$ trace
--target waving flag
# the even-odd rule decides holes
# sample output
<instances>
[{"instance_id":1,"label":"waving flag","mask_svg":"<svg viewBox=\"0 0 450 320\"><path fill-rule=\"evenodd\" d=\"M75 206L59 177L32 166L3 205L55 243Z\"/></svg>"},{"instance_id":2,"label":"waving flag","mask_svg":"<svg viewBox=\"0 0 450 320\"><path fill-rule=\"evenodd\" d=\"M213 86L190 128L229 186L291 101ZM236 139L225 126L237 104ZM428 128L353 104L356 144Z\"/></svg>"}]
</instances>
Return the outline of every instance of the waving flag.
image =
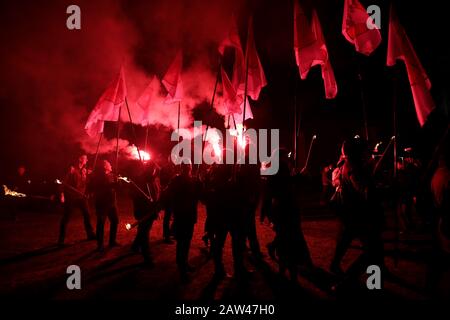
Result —
<instances>
[{"instance_id":1,"label":"waving flag","mask_svg":"<svg viewBox=\"0 0 450 320\"><path fill-rule=\"evenodd\" d=\"M105 91L98 101L86 122L85 129L90 136L95 136L103 132L104 126L104 121L118 121L119 113L120 108L125 101L127 94L124 71L122 66L118 75Z\"/></svg>"},{"instance_id":2,"label":"waving flag","mask_svg":"<svg viewBox=\"0 0 450 320\"><path fill-rule=\"evenodd\" d=\"M253 100L257 100L262 89L267 83L263 69L259 58L257 53L254 39L253 24L253 19L251 18L249 22L248 30L248 34L245 59L246 63L248 64L247 69L248 74L247 77L247 95L251 97ZM240 94L244 94L245 88L245 79L240 83L237 91L239 95Z\"/></svg>"},{"instance_id":3,"label":"waving flag","mask_svg":"<svg viewBox=\"0 0 450 320\"><path fill-rule=\"evenodd\" d=\"M405 64L411 88L418 120L421 126L423 126L428 116L435 106L430 91L431 87L431 83L415 52L413 47L404 29L400 24L393 7L391 6L390 14L388 46L387 61L387 66L394 66L397 60L402 60Z\"/></svg>"},{"instance_id":4,"label":"waving flag","mask_svg":"<svg viewBox=\"0 0 450 320\"><path fill-rule=\"evenodd\" d=\"M232 83L235 89L237 89L240 83L244 83L245 79L245 60L243 51L240 39L236 22L234 16L233 16L231 20L231 25L228 34L220 44L218 50L221 55L224 55L226 47L230 47L234 49L234 63L233 68Z\"/></svg>"},{"instance_id":5,"label":"waving flag","mask_svg":"<svg viewBox=\"0 0 450 320\"><path fill-rule=\"evenodd\" d=\"M182 68L183 60L181 51L179 51L176 56L162 80L162 82L168 93L166 100L166 103L172 103L177 102L182 100L183 96L183 87L181 77Z\"/></svg>"},{"instance_id":6,"label":"waving flag","mask_svg":"<svg viewBox=\"0 0 450 320\"><path fill-rule=\"evenodd\" d=\"M366 10L358 0L345 0L342 30L343 35L349 42L355 46L356 51L368 56L378 47L381 42L381 34L373 22L373 18L370 18ZM370 30L367 26L368 20L374 28Z\"/></svg>"},{"instance_id":7,"label":"waving flag","mask_svg":"<svg viewBox=\"0 0 450 320\"><path fill-rule=\"evenodd\" d=\"M142 111L142 115L141 120L138 122L144 126L145 126L150 124L150 120L152 116L152 112L153 106L156 102L160 92L161 88L161 84L159 80L155 75L153 77L149 84L139 98L136 104L140 107Z\"/></svg>"},{"instance_id":8,"label":"waving flag","mask_svg":"<svg viewBox=\"0 0 450 320\"><path fill-rule=\"evenodd\" d=\"M322 77L324 81L325 93L327 99L335 98L338 90L333 70L329 60L328 52L318 17L314 9L312 13L312 20L310 23L305 13L296 0L294 6L294 50L297 64L299 68L301 79L305 80L311 67L318 65L321 65Z\"/></svg>"},{"instance_id":9,"label":"waving flag","mask_svg":"<svg viewBox=\"0 0 450 320\"><path fill-rule=\"evenodd\" d=\"M240 106L243 101L243 97L237 94L235 89L228 77L224 69L222 67L221 69L221 73L223 89L223 97L224 105L227 111L227 114L231 114L236 113L238 114L242 112L241 111Z\"/></svg>"}]
</instances>

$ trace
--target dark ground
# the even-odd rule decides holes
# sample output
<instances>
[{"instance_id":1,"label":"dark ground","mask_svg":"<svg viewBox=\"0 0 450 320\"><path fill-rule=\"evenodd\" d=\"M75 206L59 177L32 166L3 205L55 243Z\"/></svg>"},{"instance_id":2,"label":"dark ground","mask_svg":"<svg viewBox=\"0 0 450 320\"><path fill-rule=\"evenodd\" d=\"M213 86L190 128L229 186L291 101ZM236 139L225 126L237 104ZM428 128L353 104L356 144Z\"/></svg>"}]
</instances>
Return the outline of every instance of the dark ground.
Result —
<instances>
[{"instance_id":1,"label":"dark ground","mask_svg":"<svg viewBox=\"0 0 450 320\"><path fill-rule=\"evenodd\" d=\"M190 256L190 263L197 268L189 284L181 284L175 265L175 245L162 243L162 219L156 221L151 232L151 245L155 266L151 268L143 266L141 255L130 253L130 245L136 230L126 231L123 224L133 222L129 200L122 198L119 204L120 222L118 237L121 247L109 249L102 253L96 252L96 242L86 240L81 215L75 213L68 229L67 247L58 248L56 244L61 208L42 212L18 211L15 218L3 211L0 223L0 297L12 299L33 298L49 300L95 299L110 300L210 300L214 299L248 301L259 300L267 301L288 298L308 300L331 300L355 297L362 298L373 296L390 301L410 299L425 300L430 298L425 289L426 273L426 258L429 253L429 238L419 234L403 237L398 250L398 264L393 263L395 250L392 217L388 217L387 230L384 235L386 254L385 262L391 274L384 275L384 288L377 293L371 292L360 285L333 295L329 290L335 279L328 271L335 244L335 237L338 225L336 219L326 210L312 207L303 209L303 229L316 270L302 272L299 278L300 286L293 286L277 275L278 265L267 256L263 265L254 265L250 256L246 260L249 268L255 270L247 285L239 285L233 278L217 283L212 282L213 262L208 257L208 251L201 239L205 217L204 207L200 205L199 221L196 226ZM82 290L68 290L66 286L66 267L72 264L80 265L82 272ZM259 238L262 249L266 253L266 244L272 240L274 233L267 224L261 225L258 220L257 225ZM359 254L358 243L354 242L344 261L344 268L348 267ZM231 244L228 238L224 252L226 269L232 274ZM446 298L450 297L448 272L441 281L441 294Z\"/></svg>"}]
</instances>

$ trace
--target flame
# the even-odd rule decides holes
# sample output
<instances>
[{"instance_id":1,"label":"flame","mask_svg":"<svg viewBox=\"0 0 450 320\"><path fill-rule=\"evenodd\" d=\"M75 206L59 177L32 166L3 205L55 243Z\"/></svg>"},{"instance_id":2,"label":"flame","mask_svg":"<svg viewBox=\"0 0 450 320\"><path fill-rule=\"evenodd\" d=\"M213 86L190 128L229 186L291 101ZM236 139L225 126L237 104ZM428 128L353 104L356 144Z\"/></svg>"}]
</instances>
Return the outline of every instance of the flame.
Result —
<instances>
[{"instance_id":1,"label":"flame","mask_svg":"<svg viewBox=\"0 0 450 320\"><path fill-rule=\"evenodd\" d=\"M231 129L229 130L230 134L231 135L236 137L238 144L244 150L247 144L247 140L244 134L243 133L245 132L246 128L241 124L236 124L236 129Z\"/></svg>"},{"instance_id":2,"label":"flame","mask_svg":"<svg viewBox=\"0 0 450 320\"><path fill-rule=\"evenodd\" d=\"M131 230L131 224L127 223L125 226L125 227L127 230Z\"/></svg>"},{"instance_id":3,"label":"flame","mask_svg":"<svg viewBox=\"0 0 450 320\"><path fill-rule=\"evenodd\" d=\"M206 139L212 147L214 152L214 156L219 158L219 160L222 156L222 148L220 144L220 137L216 129L212 129L208 131Z\"/></svg>"},{"instance_id":4,"label":"flame","mask_svg":"<svg viewBox=\"0 0 450 320\"><path fill-rule=\"evenodd\" d=\"M26 194L17 192L15 191L10 190L6 185L3 185L4 192L5 196L19 197L20 198L26 197Z\"/></svg>"},{"instance_id":5,"label":"flame","mask_svg":"<svg viewBox=\"0 0 450 320\"><path fill-rule=\"evenodd\" d=\"M148 152L140 149L138 154L137 148L133 145L127 147L127 152L129 157L133 159L138 160L142 159L142 161L147 161L151 160L151 156ZM140 154L140 158L139 156Z\"/></svg>"}]
</instances>

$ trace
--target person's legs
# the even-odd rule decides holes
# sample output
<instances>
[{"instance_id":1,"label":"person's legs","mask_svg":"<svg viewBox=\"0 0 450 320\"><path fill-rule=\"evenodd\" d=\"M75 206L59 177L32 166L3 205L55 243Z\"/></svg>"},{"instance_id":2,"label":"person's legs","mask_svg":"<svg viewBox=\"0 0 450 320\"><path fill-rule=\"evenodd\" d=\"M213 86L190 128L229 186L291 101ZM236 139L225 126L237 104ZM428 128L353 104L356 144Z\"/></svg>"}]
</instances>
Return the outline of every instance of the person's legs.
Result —
<instances>
[{"instance_id":1,"label":"person's legs","mask_svg":"<svg viewBox=\"0 0 450 320\"><path fill-rule=\"evenodd\" d=\"M97 245L99 250L103 249L104 235L104 228L106 217L106 213L105 213L103 208L96 207L97 220L97 224L96 228L97 232L96 234L97 240Z\"/></svg>"},{"instance_id":2,"label":"person's legs","mask_svg":"<svg viewBox=\"0 0 450 320\"><path fill-rule=\"evenodd\" d=\"M221 276L225 273L225 272L222 260L223 253L223 249L226 239L228 232L225 228L221 228L215 232L214 237L212 241L212 250L215 267L215 274Z\"/></svg>"},{"instance_id":3,"label":"person's legs","mask_svg":"<svg viewBox=\"0 0 450 320\"><path fill-rule=\"evenodd\" d=\"M108 216L110 223L110 230L109 245L112 246L116 245L117 243L116 241L118 224L119 222L118 217L117 208L118 207L114 206L109 210L108 211Z\"/></svg>"},{"instance_id":4,"label":"person's legs","mask_svg":"<svg viewBox=\"0 0 450 320\"><path fill-rule=\"evenodd\" d=\"M163 237L167 242L170 241L170 234L171 236L170 227L170 222L172 214L172 212L170 208L168 207L166 207L164 212L163 225Z\"/></svg>"},{"instance_id":5,"label":"person's legs","mask_svg":"<svg viewBox=\"0 0 450 320\"><path fill-rule=\"evenodd\" d=\"M60 223L59 238L58 242L60 245L64 244L67 226L68 223L70 219L71 214L73 210L73 208L71 204L67 202L64 205L64 210L62 218Z\"/></svg>"},{"instance_id":6,"label":"person's legs","mask_svg":"<svg viewBox=\"0 0 450 320\"><path fill-rule=\"evenodd\" d=\"M341 273L342 271L340 265L342 259L346 253L354 237L353 234L348 227L343 224L342 223L337 238L337 242L334 255L330 267L330 271L337 273Z\"/></svg>"},{"instance_id":7,"label":"person's legs","mask_svg":"<svg viewBox=\"0 0 450 320\"><path fill-rule=\"evenodd\" d=\"M92 227L90 219L90 215L88 207L88 204L86 200L78 200L77 205L81 211L83 216L85 230L87 235L87 238L92 240L95 239L95 234Z\"/></svg>"}]
</instances>

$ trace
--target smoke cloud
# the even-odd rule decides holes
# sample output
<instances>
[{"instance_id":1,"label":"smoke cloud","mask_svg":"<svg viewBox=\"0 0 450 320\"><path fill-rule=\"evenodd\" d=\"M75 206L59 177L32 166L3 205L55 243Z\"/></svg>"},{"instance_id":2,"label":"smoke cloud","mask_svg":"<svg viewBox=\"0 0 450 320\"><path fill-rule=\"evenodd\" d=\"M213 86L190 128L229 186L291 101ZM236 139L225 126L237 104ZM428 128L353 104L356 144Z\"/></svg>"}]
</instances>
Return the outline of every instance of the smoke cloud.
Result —
<instances>
[{"instance_id":1,"label":"smoke cloud","mask_svg":"<svg viewBox=\"0 0 450 320\"><path fill-rule=\"evenodd\" d=\"M1 116L8 125L1 128L1 141L11 165L20 161L41 172L48 172L67 164L80 152L94 153L98 141L87 136L83 128L90 112L100 96L118 72L121 65L125 67L130 109L134 119L139 119L141 110L135 103L154 75L161 79L175 56L176 52L181 49L184 55L183 80L185 95L181 110L181 127L190 128L193 124L193 111L198 105L210 101L218 67L217 45L226 34L232 13L239 9L238 1L179 1L171 0L130 2L110 0L91 1L81 0L77 4L81 9L81 30L70 30L66 29L66 7L73 3L62 1L23 1L6 4L0 17L6 28L1 28L1 35L7 45L2 46L0 63L1 71L0 101L2 105ZM174 129L177 125L177 105L164 104L166 92L162 89L150 120L151 125ZM107 141L113 136L106 136L99 151L106 152L112 151L116 141ZM122 149L130 145L131 141L121 140L119 144ZM123 115L128 122L128 115L124 111ZM38 155L40 161L34 161Z\"/></svg>"}]
</instances>

